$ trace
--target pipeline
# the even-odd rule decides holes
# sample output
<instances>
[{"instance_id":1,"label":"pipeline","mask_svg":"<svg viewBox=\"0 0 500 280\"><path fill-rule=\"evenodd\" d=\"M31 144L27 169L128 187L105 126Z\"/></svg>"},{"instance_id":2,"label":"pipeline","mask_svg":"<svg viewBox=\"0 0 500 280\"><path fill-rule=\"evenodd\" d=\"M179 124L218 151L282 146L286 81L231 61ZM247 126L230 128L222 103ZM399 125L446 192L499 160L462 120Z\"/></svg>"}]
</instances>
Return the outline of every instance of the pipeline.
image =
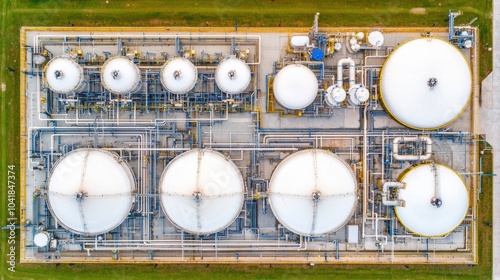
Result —
<instances>
[{"instance_id":1,"label":"pipeline","mask_svg":"<svg viewBox=\"0 0 500 280\"><path fill-rule=\"evenodd\" d=\"M423 136L418 136L414 137L398 137L394 138L393 143L393 155L394 159L402 161L429 160L432 154L432 141L429 137ZM399 144L406 142L411 142L409 141L415 142L425 141L426 145L426 150L424 156L419 153L415 154L407 154L403 155L399 154Z\"/></svg>"}]
</instances>

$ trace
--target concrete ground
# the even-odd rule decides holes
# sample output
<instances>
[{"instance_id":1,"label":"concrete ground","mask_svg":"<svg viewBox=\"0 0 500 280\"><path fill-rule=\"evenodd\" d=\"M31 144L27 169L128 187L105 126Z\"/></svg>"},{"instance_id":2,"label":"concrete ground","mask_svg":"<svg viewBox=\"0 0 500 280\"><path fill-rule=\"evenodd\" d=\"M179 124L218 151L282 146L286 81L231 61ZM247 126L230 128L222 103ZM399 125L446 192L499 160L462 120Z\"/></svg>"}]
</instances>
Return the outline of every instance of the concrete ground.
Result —
<instances>
[{"instance_id":1,"label":"concrete ground","mask_svg":"<svg viewBox=\"0 0 500 280\"><path fill-rule=\"evenodd\" d=\"M500 114L500 95L498 91L500 87L500 33L497 29L500 25L500 1L493 1L494 5L493 11L494 15L493 24L493 44L494 48L493 65L493 72L482 82L482 93L484 98L482 103L481 114L481 133L487 134L487 140L493 145L495 153L500 147ZM494 177L493 200L494 237L493 238L493 279L500 279L500 177ZM500 175L500 158L497 154L494 158L494 173Z\"/></svg>"}]
</instances>

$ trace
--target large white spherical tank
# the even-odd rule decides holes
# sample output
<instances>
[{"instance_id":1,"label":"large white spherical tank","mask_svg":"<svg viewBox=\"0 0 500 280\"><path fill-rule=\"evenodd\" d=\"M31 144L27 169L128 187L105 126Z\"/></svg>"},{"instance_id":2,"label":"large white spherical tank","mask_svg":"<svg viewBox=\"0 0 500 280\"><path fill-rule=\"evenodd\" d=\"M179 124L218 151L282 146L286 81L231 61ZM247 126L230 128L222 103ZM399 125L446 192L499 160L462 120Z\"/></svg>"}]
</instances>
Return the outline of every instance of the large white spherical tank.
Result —
<instances>
[{"instance_id":1,"label":"large white spherical tank","mask_svg":"<svg viewBox=\"0 0 500 280\"><path fill-rule=\"evenodd\" d=\"M310 105L316 98L318 91L318 82L316 76L310 68L300 64L291 64L281 69L277 74L274 80L273 85L274 96L279 103L284 107L288 109L303 109Z\"/></svg>"},{"instance_id":2,"label":"large white spherical tank","mask_svg":"<svg viewBox=\"0 0 500 280\"><path fill-rule=\"evenodd\" d=\"M412 232L419 235L431 237L444 235L452 231L461 224L464 219L468 209L468 190L461 176L449 167L443 165L431 164L423 164L412 168L408 171L404 173L400 181L406 183L406 188L398 190L398 197L406 202L404 207L399 206L395 207L396 214L402 224ZM439 207L430 202L436 197L436 184L437 184L440 203Z\"/></svg>"},{"instance_id":3,"label":"large white spherical tank","mask_svg":"<svg viewBox=\"0 0 500 280\"><path fill-rule=\"evenodd\" d=\"M228 227L238 216L241 211L244 200L244 183L241 173L235 164L222 154L212 150L202 150L196 149L184 153L173 159L166 167L161 177L160 182L161 204L168 219L176 226L187 232L199 235L205 235L221 231Z\"/></svg>"},{"instance_id":4,"label":"large white spherical tank","mask_svg":"<svg viewBox=\"0 0 500 280\"><path fill-rule=\"evenodd\" d=\"M83 68L74 60L68 57L56 57L48 62L44 69L45 75L45 79L50 89L55 92L60 93L64 93L79 92L83 90L85 86L85 81L84 77Z\"/></svg>"},{"instance_id":5,"label":"large white spherical tank","mask_svg":"<svg viewBox=\"0 0 500 280\"><path fill-rule=\"evenodd\" d=\"M394 50L384 64L381 73L381 101L385 108L392 117L405 126L416 129L436 129L447 125L460 116L467 106L471 91L471 74L469 66L464 56L456 47L445 41L434 38L422 38L409 41Z\"/></svg>"},{"instance_id":6,"label":"large white spherical tank","mask_svg":"<svg viewBox=\"0 0 500 280\"><path fill-rule=\"evenodd\" d=\"M343 160L334 154L323 150L314 149L310 150L304 150L293 154L284 159L276 168L273 173L269 185L269 200L271 208L277 219L284 227L295 233L306 236L317 236L327 234L338 230L348 222L352 215L356 204L356 179L349 165Z\"/></svg>"},{"instance_id":7,"label":"large white spherical tank","mask_svg":"<svg viewBox=\"0 0 500 280\"><path fill-rule=\"evenodd\" d=\"M161 70L161 81L163 86L170 92L176 94L183 94L188 92L193 89L197 81L197 70L193 63L187 59L182 57L177 57L169 60L165 63Z\"/></svg>"},{"instance_id":8,"label":"large white spherical tank","mask_svg":"<svg viewBox=\"0 0 500 280\"><path fill-rule=\"evenodd\" d=\"M249 66L243 61L237 58L227 58L220 63L217 67L215 74L215 78L217 86L224 92L228 94L238 94L243 92L247 88L250 83L251 79L251 72Z\"/></svg>"},{"instance_id":9,"label":"large white spherical tank","mask_svg":"<svg viewBox=\"0 0 500 280\"><path fill-rule=\"evenodd\" d=\"M140 87L141 75L139 68L129 59L125 57L120 56L116 56L109 59L103 64L101 71L101 77L102 85L108 90L113 93L118 94L122 94L134 92L138 91Z\"/></svg>"},{"instance_id":10,"label":"large white spherical tank","mask_svg":"<svg viewBox=\"0 0 500 280\"><path fill-rule=\"evenodd\" d=\"M58 161L52 169L47 185L47 193L49 209L59 224L76 234L93 235L105 233L119 226L128 215L133 205L133 193L135 189L135 182L132 170L128 164L120 159L117 155L105 150L95 149L78 149L67 154Z\"/></svg>"}]
</instances>

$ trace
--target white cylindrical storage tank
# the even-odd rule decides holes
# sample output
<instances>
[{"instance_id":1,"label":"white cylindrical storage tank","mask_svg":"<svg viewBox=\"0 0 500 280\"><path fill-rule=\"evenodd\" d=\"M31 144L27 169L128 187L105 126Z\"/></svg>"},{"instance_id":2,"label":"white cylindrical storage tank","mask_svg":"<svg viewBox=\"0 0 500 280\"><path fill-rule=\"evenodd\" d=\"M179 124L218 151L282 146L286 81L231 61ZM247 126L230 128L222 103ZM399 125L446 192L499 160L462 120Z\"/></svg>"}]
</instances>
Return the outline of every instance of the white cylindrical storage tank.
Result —
<instances>
[{"instance_id":1,"label":"white cylindrical storage tank","mask_svg":"<svg viewBox=\"0 0 500 280\"><path fill-rule=\"evenodd\" d=\"M277 74L274 80L273 85L274 96L279 104L288 109L303 109L310 105L316 98L318 91L318 80L312 70L305 66L300 64L291 64L281 69Z\"/></svg>"},{"instance_id":2,"label":"white cylindrical storage tank","mask_svg":"<svg viewBox=\"0 0 500 280\"><path fill-rule=\"evenodd\" d=\"M164 65L161 70L161 81L163 86L170 92L176 94L184 94L188 92L193 89L197 81L197 70L195 66L192 62L187 59L183 57L177 57L168 60Z\"/></svg>"},{"instance_id":3,"label":"white cylindrical storage tank","mask_svg":"<svg viewBox=\"0 0 500 280\"><path fill-rule=\"evenodd\" d=\"M277 219L284 227L295 233L305 236L317 236L327 234L338 230L348 222L354 211L356 203L356 192L357 188L355 176L348 164L336 155L327 151L318 149L299 151L287 157L277 166L272 175L269 185L269 200L271 208Z\"/></svg>"},{"instance_id":4,"label":"white cylindrical storage tank","mask_svg":"<svg viewBox=\"0 0 500 280\"><path fill-rule=\"evenodd\" d=\"M460 225L464 219L469 208L468 190L462 178L457 172L446 166L437 164L423 164L411 168L402 175L399 181L406 183L406 188L398 190L398 198L404 201L404 206L399 206L395 207L395 212L398 218L403 225L412 232L419 235L429 237L445 235L452 231Z\"/></svg>"},{"instance_id":5,"label":"white cylindrical storage tank","mask_svg":"<svg viewBox=\"0 0 500 280\"><path fill-rule=\"evenodd\" d=\"M59 56L49 61L44 70L46 83L52 91L59 93L70 93L74 92L78 93L84 90L86 85L84 75L83 68L74 60L68 57L63 57Z\"/></svg>"},{"instance_id":6,"label":"white cylindrical storage tank","mask_svg":"<svg viewBox=\"0 0 500 280\"><path fill-rule=\"evenodd\" d=\"M176 157L168 164L163 173L160 180L161 205L168 219L176 226L187 232L199 235L206 235L224 230L236 219L241 211L244 200L244 183L241 173L235 164L225 156L218 152L211 150L202 150L196 149L184 153Z\"/></svg>"},{"instance_id":7,"label":"white cylindrical storage tank","mask_svg":"<svg viewBox=\"0 0 500 280\"><path fill-rule=\"evenodd\" d=\"M215 73L215 77L216 83L220 90L230 95L235 94L241 93L246 90L251 80L251 71L248 65L243 61L237 58L232 57L225 59L218 65Z\"/></svg>"},{"instance_id":8,"label":"white cylindrical storage tank","mask_svg":"<svg viewBox=\"0 0 500 280\"><path fill-rule=\"evenodd\" d=\"M109 91L116 94L120 94L131 93L135 92L139 90L141 85L141 74L139 68L131 60L126 57L120 56L116 56L107 60L103 65L101 69L101 77L102 85Z\"/></svg>"},{"instance_id":9,"label":"white cylindrical storage tank","mask_svg":"<svg viewBox=\"0 0 500 280\"><path fill-rule=\"evenodd\" d=\"M471 72L467 61L459 49L446 41L434 38L419 38L407 42L393 51L384 64L380 76L380 94L382 105L395 120L408 127L415 129L436 129L446 126L460 116L467 106L471 92Z\"/></svg>"},{"instance_id":10,"label":"white cylindrical storage tank","mask_svg":"<svg viewBox=\"0 0 500 280\"><path fill-rule=\"evenodd\" d=\"M52 214L58 223L70 231L78 234L93 235L105 233L119 226L128 215L133 205L133 193L135 189L135 182L132 170L128 164L120 159L117 155L108 151L99 149L78 149L67 154L54 164L47 182L47 203Z\"/></svg>"}]
</instances>

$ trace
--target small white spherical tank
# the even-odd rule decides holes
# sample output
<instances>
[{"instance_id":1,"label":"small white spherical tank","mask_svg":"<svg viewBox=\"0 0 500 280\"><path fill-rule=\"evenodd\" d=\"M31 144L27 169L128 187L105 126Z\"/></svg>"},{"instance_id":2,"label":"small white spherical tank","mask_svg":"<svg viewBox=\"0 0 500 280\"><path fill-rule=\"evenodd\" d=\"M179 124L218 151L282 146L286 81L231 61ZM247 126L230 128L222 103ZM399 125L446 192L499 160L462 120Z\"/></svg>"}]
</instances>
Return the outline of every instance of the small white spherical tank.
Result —
<instances>
[{"instance_id":1,"label":"small white spherical tank","mask_svg":"<svg viewBox=\"0 0 500 280\"><path fill-rule=\"evenodd\" d=\"M236 219L241 211L244 200L244 183L241 173L235 164L222 154L212 150L202 150L196 149L184 153L176 157L168 164L163 173L160 180L161 205L168 219L176 226L187 232L199 235L206 235L224 230Z\"/></svg>"},{"instance_id":2,"label":"small white spherical tank","mask_svg":"<svg viewBox=\"0 0 500 280\"><path fill-rule=\"evenodd\" d=\"M277 74L274 80L273 85L274 96L279 103L284 107L288 109L303 109L310 105L316 98L318 91L318 80L312 70L305 66L300 64L291 64L281 69Z\"/></svg>"},{"instance_id":3,"label":"small white spherical tank","mask_svg":"<svg viewBox=\"0 0 500 280\"><path fill-rule=\"evenodd\" d=\"M34 237L33 241L36 246L42 248L40 247L44 247L48 245L50 241L50 235L48 232L44 231L37 233Z\"/></svg>"},{"instance_id":4,"label":"small white spherical tank","mask_svg":"<svg viewBox=\"0 0 500 280\"><path fill-rule=\"evenodd\" d=\"M225 59L218 65L215 73L215 77L216 83L220 90L230 95L242 93L247 88L250 83L251 79L251 72L249 66L243 61L237 58L232 57Z\"/></svg>"},{"instance_id":5,"label":"small white spherical tank","mask_svg":"<svg viewBox=\"0 0 500 280\"><path fill-rule=\"evenodd\" d=\"M324 150L313 149L297 152L287 157L277 166L272 175L269 185L269 201L273 212L279 222L286 228L295 233L306 236L317 236L327 234L338 230L348 222L354 211L356 203L356 179L349 165L343 160L334 154Z\"/></svg>"},{"instance_id":6,"label":"small white spherical tank","mask_svg":"<svg viewBox=\"0 0 500 280\"><path fill-rule=\"evenodd\" d=\"M365 35L363 32L358 32L356 35L356 37L358 40L359 41L364 39Z\"/></svg>"},{"instance_id":7,"label":"small white spherical tank","mask_svg":"<svg viewBox=\"0 0 500 280\"><path fill-rule=\"evenodd\" d=\"M141 81L141 74L139 69L131 60L126 57L120 56L116 56L107 60L103 65L101 69L101 77L102 85L109 91L113 93L118 94L132 93L137 91L140 89Z\"/></svg>"},{"instance_id":8,"label":"small white spherical tank","mask_svg":"<svg viewBox=\"0 0 500 280\"><path fill-rule=\"evenodd\" d=\"M384 37L383 33L377 30L373 30L375 31L370 32L368 36L368 41L372 46L379 47L383 45L384 43Z\"/></svg>"},{"instance_id":9,"label":"small white spherical tank","mask_svg":"<svg viewBox=\"0 0 500 280\"><path fill-rule=\"evenodd\" d=\"M47 84L52 91L59 93L63 93L80 92L84 90L86 84L85 82L83 68L74 60L68 57L56 57L48 62L44 69L45 77Z\"/></svg>"},{"instance_id":10,"label":"small white spherical tank","mask_svg":"<svg viewBox=\"0 0 500 280\"><path fill-rule=\"evenodd\" d=\"M423 236L431 237L444 235L452 231L460 225L465 218L468 208L469 203L468 196L468 191L464 181L458 173L447 166L435 164L424 164L411 168L405 172L399 181L406 183L406 188L398 190L398 198L405 201L405 206L399 206L395 207L395 213L402 224L413 233ZM437 203L435 198L440 199ZM438 190L436 194L436 187Z\"/></svg>"},{"instance_id":11,"label":"small white spherical tank","mask_svg":"<svg viewBox=\"0 0 500 280\"><path fill-rule=\"evenodd\" d=\"M394 50L384 64L381 73L380 84L382 105L394 119L404 125L414 129L436 129L446 126L460 116L467 106L471 92L471 72L467 61L459 49L444 40L433 38L419 38L407 42Z\"/></svg>"},{"instance_id":12,"label":"small white spherical tank","mask_svg":"<svg viewBox=\"0 0 500 280\"><path fill-rule=\"evenodd\" d=\"M108 151L99 149L78 149L67 154L55 163L47 183L47 201L51 212L58 223L73 233L88 235L95 235L107 232L119 226L128 215L133 205L133 193L135 189L135 182L132 170L128 164L120 159L117 155Z\"/></svg>"},{"instance_id":13,"label":"small white spherical tank","mask_svg":"<svg viewBox=\"0 0 500 280\"><path fill-rule=\"evenodd\" d=\"M197 70L193 63L187 59L182 57L177 57L168 60L164 65L161 70L161 81L163 86L170 92L176 94L184 94L188 92L193 89L197 81Z\"/></svg>"}]
</instances>

